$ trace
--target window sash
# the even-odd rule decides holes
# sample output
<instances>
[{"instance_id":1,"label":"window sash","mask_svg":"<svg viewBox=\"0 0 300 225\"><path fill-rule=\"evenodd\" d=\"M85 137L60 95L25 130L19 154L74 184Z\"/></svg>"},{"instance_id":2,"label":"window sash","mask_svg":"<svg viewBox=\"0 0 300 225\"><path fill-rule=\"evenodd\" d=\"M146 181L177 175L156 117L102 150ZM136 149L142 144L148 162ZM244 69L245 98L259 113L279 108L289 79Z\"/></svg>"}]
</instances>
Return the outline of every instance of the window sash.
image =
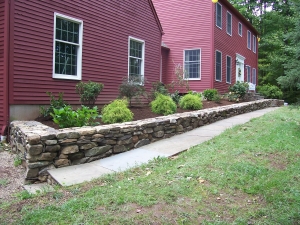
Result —
<instances>
[{"instance_id":1,"label":"window sash","mask_svg":"<svg viewBox=\"0 0 300 225\"><path fill-rule=\"evenodd\" d=\"M252 70L252 83L256 85L256 70L254 67Z\"/></svg>"},{"instance_id":2,"label":"window sash","mask_svg":"<svg viewBox=\"0 0 300 225\"><path fill-rule=\"evenodd\" d=\"M254 34L253 37L253 52L256 53L256 38Z\"/></svg>"},{"instance_id":3,"label":"window sash","mask_svg":"<svg viewBox=\"0 0 300 225\"><path fill-rule=\"evenodd\" d=\"M216 6L216 26L222 29L222 5L219 3L217 3Z\"/></svg>"},{"instance_id":4,"label":"window sash","mask_svg":"<svg viewBox=\"0 0 300 225\"><path fill-rule=\"evenodd\" d=\"M144 83L144 50L145 52L144 46L145 44L143 40L141 40L131 37L129 37L129 41L128 58L128 78L129 80L137 83L142 84Z\"/></svg>"},{"instance_id":5,"label":"window sash","mask_svg":"<svg viewBox=\"0 0 300 225\"><path fill-rule=\"evenodd\" d=\"M230 35L232 35L232 16L228 11L227 13L227 33Z\"/></svg>"},{"instance_id":6,"label":"window sash","mask_svg":"<svg viewBox=\"0 0 300 225\"><path fill-rule=\"evenodd\" d=\"M200 69L201 53L200 49L194 49L190 50L184 50L184 78L187 79L200 79Z\"/></svg>"},{"instance_id":7,"label":"window sash","mask_svg":"<svg viewBox=\"0 0 300 225\"><path fill-rule=\"evenodd\" d=\"M242 35L242 25L239 21L238 26L238 32L241 37Z\"/></svg>"},{"instance_id":8,"label":"window sash","mask_svg":"<svg viewBox=\"0 0 300 225\"><path fill-rule=\"evenodd\" d=\"M227 83L231 83L232 66L232 58L229 56L227 56L226 61L226 81Z\"/></svg>"},{"instance_id":9,"label":"window sash","mask_svg":"<svg viewBox=\"0 0 300 225\"><path fill-rule=\"evenodd\" d=\"M247 48L251 50L251 32L249 31L247 31Z\"/></svg>"},{"instance_id":10,"label":"window sash","mask_svg":"<svg viewBox=\"0 0 300 225\"><path fill-rule=\"evenodd\" d=\"M218 51L216 51L216 60L215 58L216 63L214 64L216 64L215 73L216 73L215 78L217 81L221 81L222 75L222 53Z\"/></svg>"},{"instance_id":11,"label":"window sash","mask_svg":"<svg viewBox=\"0 0 300 225\"><path fill-rule=\"evenodd\" d=\"M249 66L247 66L247 82L251 82L251 67Z\"/></svg>"}]
</instances>

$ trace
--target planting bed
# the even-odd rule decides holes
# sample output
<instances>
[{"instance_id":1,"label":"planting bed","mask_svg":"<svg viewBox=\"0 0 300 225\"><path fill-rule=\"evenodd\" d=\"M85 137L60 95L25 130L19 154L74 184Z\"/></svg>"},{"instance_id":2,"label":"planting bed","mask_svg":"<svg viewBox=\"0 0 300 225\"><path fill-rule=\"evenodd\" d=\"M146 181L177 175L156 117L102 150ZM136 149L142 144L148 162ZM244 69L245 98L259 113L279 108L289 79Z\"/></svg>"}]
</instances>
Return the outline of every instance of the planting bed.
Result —
<instances>
[{"instance_id":1,"label":"planting bed","mask_svg":"<svg viewBox=\"0 0 300 225\"><path fill-rule=\"evenodd\" d=\"M55 167L61 167L86 163L115 154L127 151L131 149L140 147L144 145L188 131L207 124L233 116L269 107L274 107L284 105L282 100L261 100L199 110L152 118L125 123L76 128L55 129L35 121L12 121L10 128L10 143L14 152L20 152L23 156L27 170L26 173L26 179L34 182L38 181L51 183L50 177L46 171Z\"/></svg>"}]
</instances>

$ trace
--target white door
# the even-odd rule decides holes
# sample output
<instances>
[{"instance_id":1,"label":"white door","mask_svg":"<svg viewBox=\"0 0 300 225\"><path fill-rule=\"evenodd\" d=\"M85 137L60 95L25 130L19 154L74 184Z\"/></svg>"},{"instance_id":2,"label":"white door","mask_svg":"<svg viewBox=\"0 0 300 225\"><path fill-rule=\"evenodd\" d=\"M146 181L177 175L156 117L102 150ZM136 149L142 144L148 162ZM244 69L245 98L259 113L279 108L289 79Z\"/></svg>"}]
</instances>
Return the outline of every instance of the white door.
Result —
<instances>
[{"instance_id":1,"label":"white door","mask_svg":"<svg viewBox=\"0 0 300 225\"><path fill-rule=\"evenodd\" d=\"M237 54L236 55L236 83L237 81L244 82L244 65L245 57L241 56L243 55Z\"/></svg>"}]
</instances>

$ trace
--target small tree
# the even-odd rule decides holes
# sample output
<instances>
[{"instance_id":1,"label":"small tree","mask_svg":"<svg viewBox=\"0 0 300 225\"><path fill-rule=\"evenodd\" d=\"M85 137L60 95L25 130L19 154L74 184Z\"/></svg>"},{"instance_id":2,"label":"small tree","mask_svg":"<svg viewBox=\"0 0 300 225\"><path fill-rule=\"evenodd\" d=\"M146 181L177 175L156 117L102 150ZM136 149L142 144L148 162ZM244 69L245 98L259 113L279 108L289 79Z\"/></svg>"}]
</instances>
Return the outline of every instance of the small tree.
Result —
<instances>
[{"instance_id":1,"label":"small tree","mask_svg":"<svg viewBox=\"0 0 300 225\"><path fill-rule=\"evenodd\" d=\"M132 102L132 98L134 97L138 98L143 95L144 91L144 87L134 78L132 77L128 79L127 77L124 77L122 83L119 87L119 96L120 98L125 97L129 100L129 105L131 108Z\"/></svg>"},{"instance_id":2,"label":"small tree","mask_svg":"<svg viewBox=\"0 0 300 225\"><path fill-rule=\"evenodd\" d=\"M76 93L78 93L80 97L80 100L83 105L88 105L86 106L93 107L95 104L96 100L98 96L102 90L104 86L102 83L98 83L90 81L86 82L88 83L80 82L76 85Z\"/></svg>"}]
</instances>

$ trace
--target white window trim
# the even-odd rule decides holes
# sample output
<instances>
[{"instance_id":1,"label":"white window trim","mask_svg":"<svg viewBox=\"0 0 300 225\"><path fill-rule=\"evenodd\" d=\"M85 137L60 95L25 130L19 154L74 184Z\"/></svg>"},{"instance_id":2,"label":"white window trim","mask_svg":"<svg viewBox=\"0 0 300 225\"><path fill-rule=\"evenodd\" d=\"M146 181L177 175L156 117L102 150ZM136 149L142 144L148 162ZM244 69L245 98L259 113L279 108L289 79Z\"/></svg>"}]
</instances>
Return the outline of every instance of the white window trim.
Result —
<instances>
[{"instance_id":1,"label":"white window trim","mask_svg":"<svg viewBox=\"0 0 300 225\"><path fill-rule=\"evenodd\" d=\"M232 57L228 55L226 55L226 83L231 84L232 78ZM227 58L228 56L231 60L231 64L230 67L231 71L230 78L230 82L227 81L227 74L228 76L227 71L228 73L227 68Z\"/></svg>"},{"instance_id":2,"label":"white window trim","mask_svg":"<svg viewBox=\"0 0 300 225\"><path fill-rule=\"evenodd\" d=\"M222 82L222 57L222 52L218 50L216 50L215 53L215 81ZM217 76L216 71L217 73L216 69L217 57L217 52L221 53L221 66L220 64L221 68L221 72L220 70L221 74L220 73L221 76L220 77L221 79L219 80L217 80L216 74Z\"/></svg>"},{"instance_id":3,"label":"white window trim","mask_svg":"<svg viewBox=\"0 0 300 225\"><path fill-rule=\"evenodd\" d=\"M184 71L183 72L187 71L185 69L185 51L192 50L198 50L200 51L199 66L199 78L185 78L185 76L183 76L183 79L186 80L201 80L201 48L195 48L191 49L184 49L183 52L183 67Z\"/></svg>"},{"instance_id":4,"label":"white window trim","mask_svg":"<svg viewBox=\"0 0 300 225\"><path fill-rule=\"evenodd\" d=\"M251 36L252 36L250 31L248 29L247 34L247 47L250 51L251 49ZM250 47L248 44L250 40Z\"/></svg>"},{"instance_id":5,"label":"white window trim","mask_svg":"<svg viewBox=\"0 0 300 225\"><path fill-rule=\"evenodd\" d=\"M252 83L256 85L257 76L256 69L257 68L252 68ZM255 71L255 75L254 77L254 73ZM254 78L256 79L253 79Z\"/></svg>"},{"instance_id":6,"label":"white window trim","mask_svg":"<svg viewBox=\"0 0 300 225\"><path fill-rule=\"evenodd\" d=\"M53 46L53 65L52 78L60 79L77 80L81 80L82 78L82 51L83 31L83 21L75 18L71 17L58 13L55 12L54 15L54 27ZM56 20L57 16L59 18L65 19L70 21L75 22L79 24L79 41L77 51L77 75L72 75L56 74L55 71L55 55L56 35ZM72 44L76 45L73 43L72 43ZM60 41L63 42L65 41ZM67 43L69 42L64 42Z\"/></svg>"},{"instance_id":7,"label":"white window trim","mask_svg":"<svg viewBox=\"0 0 300 225\"><path fill-rule=\"evenodd\" d=\"M220 3L216 3L216 22L215 23L218 28L222 29L222 19L223 21L222 14L222 5ZM221 26L218 26L217 23L218 19L217 12L217 6L220 5L221 7Z\"/></svg>"},{"instance_id":8,"label":"white window trim","mask_svg":"<svg viewBox=\"0 0 300 225\"><path fill-rule=\"evenodd\" d=\"M227 10L226 19L226 31L228 35L232 36L232 14L228 11ZM231 24L230 29L231 27L230 32L231 33L228 33L228 14L230 14L231 18Z\"/></svg>"},{"instance_id":9,"label":"white window trim","mask_svg":"<svg viewBox=\"0 0 300 225\"><path fill-rule=\"evenodd\" d=\"M257 36L253 35L253 44L252 49L253 47L253 52L256 53L257 44L256 37Z\"/></svg>"},{"instance_id":10,"label":"white window trim","mask_svg":"<svg viewBox=\"0 0 300 225\"><path fill-rule=\"evenodd\" d=\"M243 37L242 36L242 35L243 31L242 33L243 27L241 22L239 22L238 25L238 32L239 36ZM241 25L241 33L239 33L239 28Z\"/></svg>"},{"instance_id":11,"label":"white window trim","mask_svg":"<svg viewBox=\"0 0 300 225\"><path fill-rule=\"evenodd\" d=\"M141 39L136 38L131 36L129 36L128 39L128 79L129 81L130 73L130 56L131 58L130 53L130 40L132 40L143 43L142 48L142 63L141 74L142 80L141 78L142 82L139 84L143 86L144 86L144 80L145 76L144 72L145 62L145 41Z\"/></svg>"}]
</instances>

